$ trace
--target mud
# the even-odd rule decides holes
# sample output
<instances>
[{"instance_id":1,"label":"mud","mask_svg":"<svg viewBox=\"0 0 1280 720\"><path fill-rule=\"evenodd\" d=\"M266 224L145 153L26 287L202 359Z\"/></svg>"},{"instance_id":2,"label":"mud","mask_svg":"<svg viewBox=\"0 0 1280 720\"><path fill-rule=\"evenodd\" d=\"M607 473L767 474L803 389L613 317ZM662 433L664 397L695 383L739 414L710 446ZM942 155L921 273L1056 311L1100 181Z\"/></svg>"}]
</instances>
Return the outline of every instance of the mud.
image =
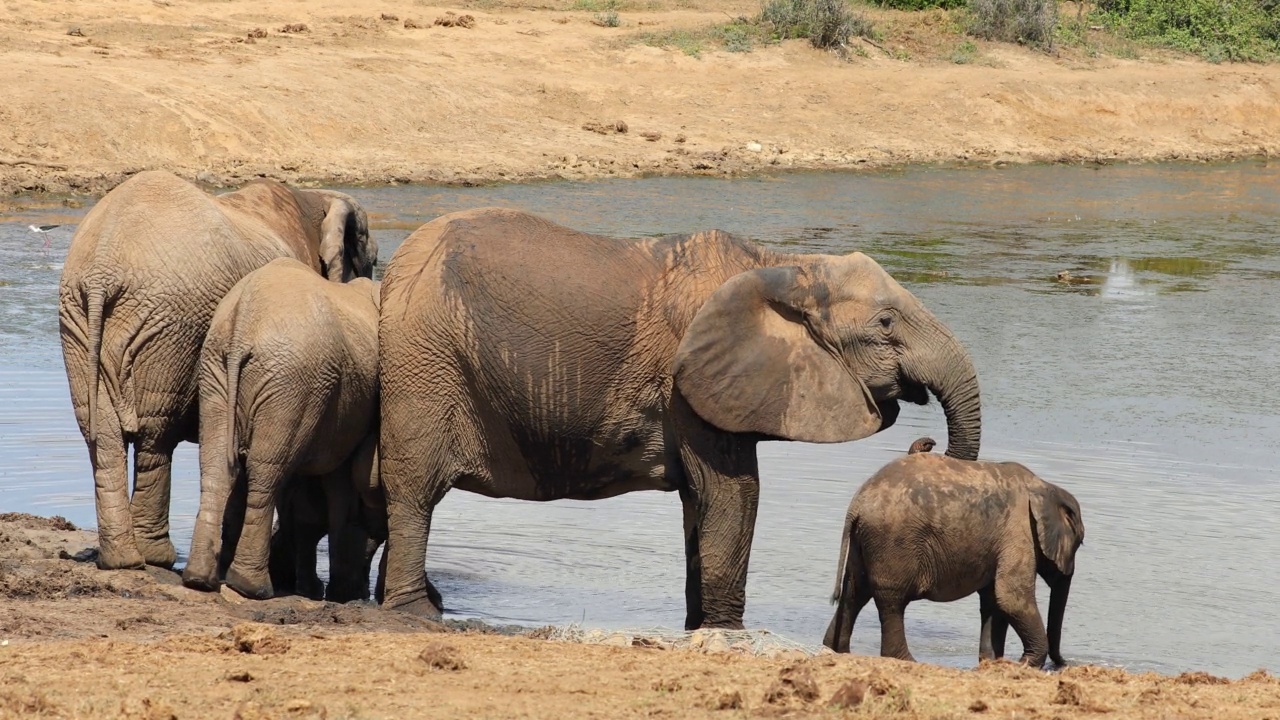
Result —
<instances>
[{"instance_id":1,"label":"mud","mask_svg":"<svg viewBox=\"0 0 1280 720\"><path fill-rule=\"evenodd\" d=\"M702 717L1051 718L1259 718L1280 716L1280 680L1262 670L1235 681L1196 671L1173 677L1085 665L1050 674L1003 662L962 670L858 656L805 655L790 651L766 658L725 651L670 649L660 643L632 642L625 646L552 641L549 629L497 628L475 622L433 623L364 605L341 606L289 597L262 601L184 589L171 571L99 571L87 558L95 538L62 519L10 513L0 518L0 718L212 718L569 717Z\"/></svg>"}]
</instances>

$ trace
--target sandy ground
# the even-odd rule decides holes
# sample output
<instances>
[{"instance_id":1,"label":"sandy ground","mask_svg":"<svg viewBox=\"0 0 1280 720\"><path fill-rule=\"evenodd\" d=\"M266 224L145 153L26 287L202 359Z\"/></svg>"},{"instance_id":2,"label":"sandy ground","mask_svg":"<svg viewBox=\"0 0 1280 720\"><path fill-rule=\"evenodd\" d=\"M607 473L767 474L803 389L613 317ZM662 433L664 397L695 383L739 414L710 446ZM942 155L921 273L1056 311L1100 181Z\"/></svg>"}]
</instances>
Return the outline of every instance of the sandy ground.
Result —
<instances>
[{"instance_id":1,"label":"sandy ground","mask_svg":"<svg viewBox=\"0 0 1280 720\"><path fill-rule=\"evenodd\" d=\"M1214 65L1144 52L1140 60L1067 49L1056 57L1004 44L979 42L971 63L959 65L949 59L966 38L946 14L874 12L886 39L876 44L861 42L847 61L797 40L736 54L707 47L699 56L638 41L641 35L701 28L758 10L755 0L621 0L620 28L593 25L595 0L465 0L450 9L425 0L323 0L266 4L249 0L5 0L0 29L0 196L18 192L100 192L140 168L166 168L211 185L235 184L259 176L338 183L440 182L467 183L674 173L728 175L794 168L861 168L919 162L1103 161L1232 158L1280 153L1280 65ZM450 11L474 18L471 27L432 25ZM622 120L626 133L607 130Z\"/></svg>"},{"instance_id":2,"label":"sandy ground","mask_svg":"<svg viewBox=\"0 0 1280 720\"><path fill-rule=\"evenodd\" d=\"M260 602L184 589L168 570L99 572L83 553L96 537L62 520L0 514L0 717L101 718L432 718L863 717L886 718L1201 718L1218 720L1280 718L1280 679L1260 671L1234 682L1195 671L1172 677L1087 666L1047 674L1003 662L967 671L864 657L803 654L791 649L768 657L741 654L713 641L696 650L556 642L544 628L515 635L475 623L441 626L368 606L342 606L287 597Z\"/></svg>"}]
</instances>

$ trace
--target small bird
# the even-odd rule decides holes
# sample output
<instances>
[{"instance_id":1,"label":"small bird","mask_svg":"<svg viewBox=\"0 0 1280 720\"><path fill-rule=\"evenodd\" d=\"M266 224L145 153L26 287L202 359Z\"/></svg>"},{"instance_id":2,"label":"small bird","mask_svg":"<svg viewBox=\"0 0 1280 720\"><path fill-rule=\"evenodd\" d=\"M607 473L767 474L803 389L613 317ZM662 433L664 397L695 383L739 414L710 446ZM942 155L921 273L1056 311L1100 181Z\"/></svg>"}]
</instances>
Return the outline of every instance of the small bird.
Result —
<instances>
[{"instance_id":1,"label":"small bird","mask_svg":"<svg viewBox=\"0 0 1280 720\"><path fill-rule=\"evenodd\" d=\"M30 231L37 233L46 233L53 229L62 226L58 224L36 225L32 224L28 226ZM51 245L51 238L46 237L41 248L46 254Z\"/></svg>"}]
</instances>

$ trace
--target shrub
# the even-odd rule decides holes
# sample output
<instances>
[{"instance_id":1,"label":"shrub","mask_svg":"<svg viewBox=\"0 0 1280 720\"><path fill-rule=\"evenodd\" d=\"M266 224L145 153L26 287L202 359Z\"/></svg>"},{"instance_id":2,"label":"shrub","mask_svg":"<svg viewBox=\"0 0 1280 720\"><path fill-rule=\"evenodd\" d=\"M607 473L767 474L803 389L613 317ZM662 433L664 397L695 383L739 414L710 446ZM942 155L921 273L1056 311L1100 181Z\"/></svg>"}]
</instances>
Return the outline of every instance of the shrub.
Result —
<instances>
[{"instance_id":1,"label":"shrub","mask_svg":"<svg viewBox=\"0 0 1280 720\"><path fill-rule=\"evenodd\" d=\"M902 10L923 10L935 8L948 9L953 9L962 7L966 4L966 0L871 0L878 6Z\"/></svg>"},{"instance_id":2,"label":"shrub","mask_svg":"<svg viewBox=\"0 0 1280 720\"><path fill-rule=\"evenodd\" d=\"M758 17L758 23L770 25L776 39L808 38L815 47L822 49L845 47L853 36L872 37L873 25L862 13L852 11L844 0L766 0Z\"/></svg>"},{"instance_id":3,"label":"shrub","mask_svg":"<svg viewBox=\"0 0 1280 720\"><path fill-rule=\"evenodd\" d=\"M1057 22L1057 0L969 0L969 7L973 17L970 33L985 39L1021 43L1046 48L1051 47Z\"/></svg>"},{"instance_id":4,"label":"shrub","mask_svg":"<svg viewBox=\"0 0 1280 720\"><path fill-rule=\"evenodd\" d=\"M1132 39L1199 54L1212 60L1259 60L1280 54L1280 3L1275 0L1102 0L1097 7L1105 23L1123 35Z\"/></svg>"}]
</instances>

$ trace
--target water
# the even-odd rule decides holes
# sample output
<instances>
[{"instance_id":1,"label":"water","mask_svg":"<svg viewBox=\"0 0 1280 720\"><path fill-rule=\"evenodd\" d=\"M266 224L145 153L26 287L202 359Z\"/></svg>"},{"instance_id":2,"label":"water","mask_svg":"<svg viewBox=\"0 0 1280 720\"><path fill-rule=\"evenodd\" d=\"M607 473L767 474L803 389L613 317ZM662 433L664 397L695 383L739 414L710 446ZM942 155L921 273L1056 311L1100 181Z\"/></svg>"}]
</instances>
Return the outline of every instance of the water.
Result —
<instances>
[{"instance_id":1,"label":"water","mask_svg":"<svg viewBox=\"0 0 1280 720\"><path fill-rule=\"evenodd\" d=\"M368 207L385 262L409 231L440 213L483 205L521 206L573 227L626 237L720 227L790 250L869 253L918 295L970 347L983 385L984 458L1018 460L1077 495L1088 527L1066 620L1063 649L1069 659L1169 672L1194 668L1237 677L1263 665L1280 670L1280 541L1277 537L1280 486L1274 467L1280 445L1280 327L1280 167L1256 163L1219 166L1031 167L985 170L920 169L871 175L804 174L757 180L664 179L457 189L411 187L350 190ZM436 511L428 566L453 615L532 624L580 622L601 627L680 626L684 617L681 512L674 494L638 493L598 502L521 503L453 492ZM92 484L87 456L71 415L57 338L55 284L73 227L57 228L47 254L27 223L76 219L33 213L0 221L0 509L62 515L93 526ZM938 407L905 407L896 427L860 442L830 446L770 442L761 446L762 498L749 578L746 623L816 645L826 626L844 508L861 481L923 434L945 439L945 419ZM978 614L976 597L949 604L916 603L908 609L907 636L918 659L971 667L976 657ZM173 517L180 550L185 551L198 498L196 448L183 445L175 462ZM878 652L876 615L868 608L854 632L854 653ZM1092 281L1080 285L1054 281L1062 269Z\"/></svg>"}]
</instances>

